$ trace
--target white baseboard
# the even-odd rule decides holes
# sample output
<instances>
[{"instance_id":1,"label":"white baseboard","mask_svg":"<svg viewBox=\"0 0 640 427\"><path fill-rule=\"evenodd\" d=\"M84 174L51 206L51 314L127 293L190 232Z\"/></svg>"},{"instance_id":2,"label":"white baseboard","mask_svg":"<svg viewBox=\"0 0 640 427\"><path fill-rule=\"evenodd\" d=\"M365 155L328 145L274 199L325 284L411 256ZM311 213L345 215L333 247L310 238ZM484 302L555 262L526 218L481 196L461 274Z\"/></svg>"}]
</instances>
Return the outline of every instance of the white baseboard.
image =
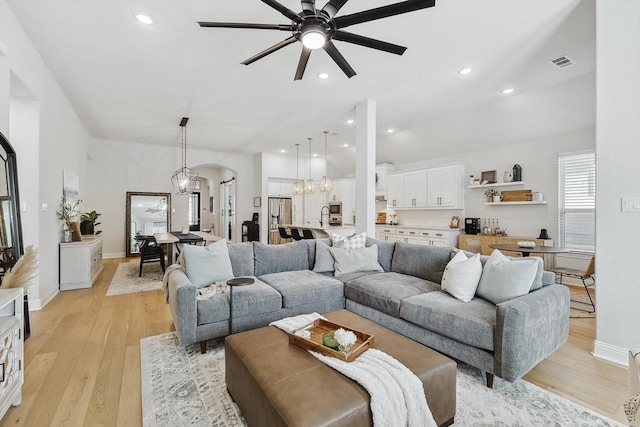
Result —
<instances>
[{"instance_id":1,"label":"white baseboard","mask_svg":"<svg viewBox=\"0 0 640 427\"><path fill-rule=\"evenodd\" d=\"M37 299L28 299L28 303L29 311L34 311L41 310L42 308L42 304L40 299L39 298Z\"/></svg>"},{"instance_id":2,"label":"white baseboard","mask_svg":"<svg viewBox=\"0 0 640 427\"><path fill-rule=\"evenodd\" d=\"M38 310L43 308L47 304L61 291L58 290L52 294L50 298L43 303L42 302L40 299L34 300L39 302L39 306ZM31 310L31 305L30 307L30 312ZM30 302L31 304L31 300L29 300Z\"/></svg>"},{"instance_id":3,"label":"white baseboard","mask_svg":"<svg viewBox=\"0 0 640 427\"><path fill-rule=\"evenodd\" d=\"M103 259L119 258L123 258L127 255L123 252L118 252L114 253L104 253L103 255Z\"/></svg>"},{"instance_id":4,"label":"white baseboard","mask_svg":"<svg viewBox=\"0 0 640 427\"><path fill-rule=\"evenodd\" d=\"M628 349L623 348L594 340L594 349L592 353L594 357L597 357L604 360L624 366L628 368Z\"/></svg>"}]
</instances>

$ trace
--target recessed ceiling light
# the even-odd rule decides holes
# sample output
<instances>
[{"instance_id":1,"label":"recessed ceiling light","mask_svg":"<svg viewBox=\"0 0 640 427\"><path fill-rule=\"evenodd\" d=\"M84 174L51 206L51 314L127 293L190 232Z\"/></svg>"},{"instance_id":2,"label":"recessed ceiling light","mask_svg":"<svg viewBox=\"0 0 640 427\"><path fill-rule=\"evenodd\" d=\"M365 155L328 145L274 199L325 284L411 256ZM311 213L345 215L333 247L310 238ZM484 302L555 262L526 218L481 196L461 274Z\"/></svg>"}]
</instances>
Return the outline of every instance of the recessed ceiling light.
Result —
<instances>
[{"instance_id":1,"label":"recessed ceiling light","mask_svg":"<svg viewBox=\"0 0 640 427\"><path fill-rule=\"evenodd\" d=\"M347 124L351 124L355 123L355 120L353 119L347 119L346 122Z\"/></svg>"},{"instance_id":2,"label":"recessed ceiling light","mask_svg":"<svg viewBox=\"0 0 640 427\"><path fill-rule=\"evenodd\" d=\"M472 68L463 68L459 70L458 73L462 75L466 75L470 74L473 70Z\"/></svg>"},{"instance_id":3,"label":"recessed ceiling light","mask_svg":"<svg viewBox=\"0 0 640 427\"><path fill-rule=\"evenodd\" d=\"M143 14L135 14L134 16L137 21L143 24L149 25L154 23L154 21L150 16Z\"/></svg>"},{"instance_id":4,"label":"recessed ceiling light","mask_svg":"<svg viewBox=\"0 0 640 427\"><path fill-rule=\"evenodd\" d=\"M501 91L502 94L510 94L514 92L514 88L506 88Z\"/></svg>"},{"instance_id":5,"label":"recessed ceiling light","mask_svg":"<svg viewBox=\"0 0 640 427\"><path fill-rule=\"evenodd\" d=\"M288 151L284 149L282 149L281 148L280 153L285 153Z\"/></svg>"},{"instance_id":6,"label":"recessed ceiling light","mask_svg":"<svg viewBox=\"0 0 640 427\"><path fill-rule=\"evenodd\" d=\"M327 79L329 78L329 74L325 72L321 73L319 73L318 76L319 79Z\"/></svg>"},{"instance_id":7,"label":"recessed ceiling light","mask_svg":"<svg viewBox=\"0 0 640 427\"><path fill-rule=\"evenodd\" d=\"M313 155L314 159L316 157L318 157L318 155L319 154L315 153Z\"/></svg>"},{"instance_id":8,"label":"recessed ceiling light","mask_svg":"<svg viewBox=\"0 0 640 427\"><path fill-rule=\"evenodd\" d=\"M395 131L395 129L391 128L389 128L385 131L388 133L394 133Z\"/></svg>"},{"instance_id":9,"label":"recessed ceiling light","mask_svg":"<svg viewBox=\"0 0 640 427\"><path fill-rule=\"evenodd\" d=\"M343 144L343 147L349 147L349 145L350 144L347 143Z\"/></svg>"}]
</instances>

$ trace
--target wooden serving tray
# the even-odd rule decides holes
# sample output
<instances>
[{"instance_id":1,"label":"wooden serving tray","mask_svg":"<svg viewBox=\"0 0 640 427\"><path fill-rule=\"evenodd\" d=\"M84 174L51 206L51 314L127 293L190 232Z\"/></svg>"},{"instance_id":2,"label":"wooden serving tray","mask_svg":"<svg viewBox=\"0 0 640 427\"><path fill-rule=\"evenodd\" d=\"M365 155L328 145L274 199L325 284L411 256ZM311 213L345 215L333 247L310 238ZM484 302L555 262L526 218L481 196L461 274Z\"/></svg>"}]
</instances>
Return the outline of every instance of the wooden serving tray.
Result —
<instances>
[{"instance_id":1,"label":"wooden serving tray","mask_svg":"<svg viewBox=\"0 0 640 427\"><path fill-rule=\"evenodd\" d=\"M532 189L526 189L524 190L517 190L503 191L500 193L503 202L520 201L530 201L532 196Z\"/></svg>"},{"instance_id":2,"label":"wooden serving tray","mask_svg":"<svg viewBox=\"0 0 640 427\"><path fill-rule=\"evenodd\" d=\"M327 356L334 357L347 362L352 362L365 351L374 346L375 340L374 336L345 326L322 319L316 319L313 323L293 331L289 333L289 342L297 345L305 349L314 351ZM346 354L323 345L322 338L323 333L330 331L334 331L340 328L351 331L356 335L357 339L351 350ZM312 336L309 340L295 334L298 330L309 330Z\"/></svg>"}]
</instances>

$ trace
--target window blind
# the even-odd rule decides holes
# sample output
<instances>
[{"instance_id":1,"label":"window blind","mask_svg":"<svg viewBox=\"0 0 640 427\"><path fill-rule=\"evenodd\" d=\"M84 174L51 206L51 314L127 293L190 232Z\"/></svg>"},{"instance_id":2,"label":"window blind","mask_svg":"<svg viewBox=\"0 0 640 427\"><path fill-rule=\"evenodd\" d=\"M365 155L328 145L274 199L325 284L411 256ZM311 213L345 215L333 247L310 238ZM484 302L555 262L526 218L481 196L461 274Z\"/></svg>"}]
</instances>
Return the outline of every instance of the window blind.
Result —
<instances>
[{"instance_id":1,"label":"window blind","mask_svg":"<svg viewBox=\"0 0 640 427\"><path fill-rule=\"evenodd\" d=\"M586 252L595 252L595 152L586 153L565 155L559 156L558 165L559 187L558 191L559 199L559 245L572 250Z\"/></svg>"}]
</instances>

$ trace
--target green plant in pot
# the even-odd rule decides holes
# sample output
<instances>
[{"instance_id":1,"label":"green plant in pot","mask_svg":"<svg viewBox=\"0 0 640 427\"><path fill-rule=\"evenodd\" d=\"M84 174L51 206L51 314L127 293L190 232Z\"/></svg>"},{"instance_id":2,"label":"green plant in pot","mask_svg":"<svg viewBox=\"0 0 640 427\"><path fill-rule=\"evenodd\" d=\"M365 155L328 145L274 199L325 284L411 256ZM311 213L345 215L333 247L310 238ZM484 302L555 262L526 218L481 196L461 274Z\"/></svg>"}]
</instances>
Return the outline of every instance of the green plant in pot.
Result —
<instances>
[{"instance_id":1,"label":"green plant in pot","mask_svg":"<svg viewBox=\"0 0 640 427\"><path fill-rule=\"evenodd\" d=\"M94 210L92 211L83 213L81 217L81 221L80 228L83 235L87 235L100 234L102 231L96 231L95 227L101 224L96 220L102 215Z\"/></svg>"},{"instance_id":2,"label":"green plant in pot","mask_svg":"<svg viewBox=\"0 0 640 427\"><path fill-rule=\"evenodd\" d=\"M499 192L496 190L492 188L488 188L490 189L485 190L484 194L486 197L488 202L492 202L494 197L499 195Z\"/></svg>"},{"instance_id":3,"label":"green plant in pot","mask_svg":"<svg viewBox=\"0 0 640 427\"><path fill-rule=\"evenodd\" d=\"M82 200L77 200L72 204L68 202L65 195L63 195L60 204L59 209L56 213L58 219L64 223L64 236L63 241L67 242L71 241L71 233L72 228L71 223L75 221L79 213L79 206Z\"/></svg>"}]
</instances>

